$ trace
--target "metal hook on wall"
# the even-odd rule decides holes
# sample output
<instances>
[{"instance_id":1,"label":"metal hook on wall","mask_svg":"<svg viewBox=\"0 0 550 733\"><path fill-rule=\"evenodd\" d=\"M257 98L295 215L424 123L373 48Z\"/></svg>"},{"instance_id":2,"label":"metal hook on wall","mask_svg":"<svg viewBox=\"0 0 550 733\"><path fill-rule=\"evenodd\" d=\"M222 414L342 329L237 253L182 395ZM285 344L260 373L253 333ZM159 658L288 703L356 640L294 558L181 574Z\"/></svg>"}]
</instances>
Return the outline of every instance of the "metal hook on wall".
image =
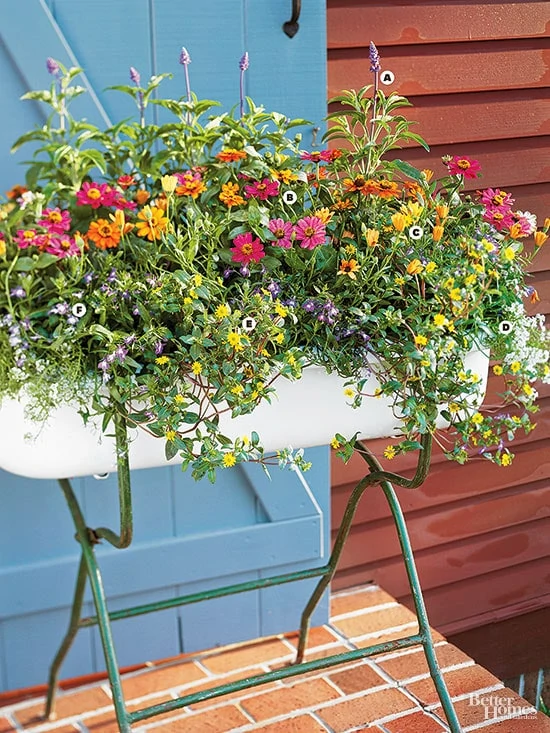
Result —
<instances>
[{"instance_id":1,"label":"metal hook on wall","mask_svg":"<svg viewBox=\"0 0 550 733\"><path fill-rule=\"evenodd\" d=\"M283 24L283 30L288 37L291 38L295 36L299 29L299 19L301 11L301 0L292 0L292 14L290 20Z\"/></svg>"}]
</instances>

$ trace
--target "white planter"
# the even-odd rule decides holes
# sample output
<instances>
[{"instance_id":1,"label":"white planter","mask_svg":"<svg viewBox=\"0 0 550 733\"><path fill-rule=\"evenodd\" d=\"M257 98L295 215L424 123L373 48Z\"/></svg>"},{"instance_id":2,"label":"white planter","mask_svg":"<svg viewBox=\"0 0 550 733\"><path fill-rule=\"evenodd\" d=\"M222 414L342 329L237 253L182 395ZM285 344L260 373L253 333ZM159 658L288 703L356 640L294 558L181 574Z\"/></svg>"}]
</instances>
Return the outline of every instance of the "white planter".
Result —
<instances>
[{"instance_id":1,"label":"white planter","mask_svg":"<svg viewBox=\"0 0 550 733\"><path fill-rule=\"evenodd\" d=\"M219 423L222 432L232 438L248 435L254 430L259 434L264 448L269 452L289 445L296 449L328 444L336 432L351 438L357 431L360 438L369 439L399 435L399 419L393 414L389 397L365 397L359 409L350 407L344 393L345 380L335 374L328 374L321 367L307 367L298 382L281 378L276 381L277 394L271 404L263 402L250 414L233 419L223 414ZM0 408L0 468L13 473L33 478L62 478L106 473L116 470L115 440L101 433L101 420L89 421L86 427L76 409L67 405L56 410L44 425L30 421L25 416L25 401L21 400L4 400ZM164 456L164 439L155 438L142 430L130 430L130 467L134 469L163 466L179 463L177 457L168 463ZM488 356L476 350L467 356L465 366L481 376L479 403L484 398L488 369ZM371 375L364 391L373 394L379 382ZM441 420L437 427L445 427L445 421Z\"/></svg>"}]
</instances>

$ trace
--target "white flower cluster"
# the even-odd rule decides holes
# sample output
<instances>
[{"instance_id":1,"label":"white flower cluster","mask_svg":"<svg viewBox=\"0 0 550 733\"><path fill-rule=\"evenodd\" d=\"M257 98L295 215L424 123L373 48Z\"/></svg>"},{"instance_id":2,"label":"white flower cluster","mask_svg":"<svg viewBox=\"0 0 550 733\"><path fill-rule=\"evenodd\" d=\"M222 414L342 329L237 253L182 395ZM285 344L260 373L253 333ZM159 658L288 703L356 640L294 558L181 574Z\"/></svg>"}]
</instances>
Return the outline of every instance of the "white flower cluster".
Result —
<instances>
[{"instance_id":1,"label":"white flower cluster","mask_svg":"<svg viewBox=\"0 0 550 733\"><path fill-rule=\"evenodd\" d=\"M510 366L514 362L519 361L524 369L532 375L532 380L539 379L546 383L550 383L550 333L546 327L544 315L540 314L532 316L527 315L521 303L514 303L508 310L508 317L514 326L510 336L509 349L503 361L506 366Z\"/></svg>"}]
</instances>

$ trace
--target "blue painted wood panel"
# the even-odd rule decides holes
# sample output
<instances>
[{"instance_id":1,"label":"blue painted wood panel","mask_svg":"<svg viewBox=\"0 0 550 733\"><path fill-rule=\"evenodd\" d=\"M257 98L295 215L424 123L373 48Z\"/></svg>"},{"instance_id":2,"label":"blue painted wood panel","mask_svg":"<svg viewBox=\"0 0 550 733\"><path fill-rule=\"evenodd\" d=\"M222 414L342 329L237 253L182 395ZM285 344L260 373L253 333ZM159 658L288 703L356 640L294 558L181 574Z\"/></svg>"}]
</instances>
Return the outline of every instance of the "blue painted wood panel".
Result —
<instances>
[{"instance_id":1,"label":"blue painted wood panel","mask_svg":"<svg viewBox=\"0 0 550 733\"><path fill-rule=\"evenodd\" d=\"M109 85L127 83L129 66L137 67L144 79L154 73L170 72L175 76L165 82L166 95L180 96L184 91L184 76L178 61L181 46L186 46L193 57L190 69L192 89L200 96L219 99L227 110L238 103L238 62L245 49L250 53L250 68L246 75L246 93L268 108L313 121L304 131L305 146L325 113L325 0L309 0L304 5L299 35L289 40L280 27L289 17L291 3L268 0L208 0L207 4L166 0L22 0L2 16L0 54L3 112L0 122L0 191L24 180L19 162L30 157L29 148L11 156L8 149L15 138L46 118L38 104L18 101L24 91L46 87L51 82L44 64L48 55L86 70L82 82L90 92L75 102L75 113L96 123L134 115L132 103L117 93L103 90ZM217 484L195 483L175 468L133 472L136 542L124 552L102 546L98 548L110 605L113 609L325 563L328 550L329 482L328 449L321 448L308 451L315 468L306 475L311 494L295 473L274 471L271 482L254 466L223 471ZM78 558L71 522L56 482L28 480L0 472L0 690L44 683L48 665L65 630ZM225 643L296 628L303 604L316 582L312 580L238 595L117 622L113 625L120 665L128 665ZM74 484L90 525L117 525L118 517L115 478L105 480L79 479ZM81 630L61 674L71 677L104 668L97 629ZM326 598L314 619L319 624L328 618ZM150 105L150 122L166 112ZM93 613L88 593L85 613Z\"/></svg>"}]
</instances>

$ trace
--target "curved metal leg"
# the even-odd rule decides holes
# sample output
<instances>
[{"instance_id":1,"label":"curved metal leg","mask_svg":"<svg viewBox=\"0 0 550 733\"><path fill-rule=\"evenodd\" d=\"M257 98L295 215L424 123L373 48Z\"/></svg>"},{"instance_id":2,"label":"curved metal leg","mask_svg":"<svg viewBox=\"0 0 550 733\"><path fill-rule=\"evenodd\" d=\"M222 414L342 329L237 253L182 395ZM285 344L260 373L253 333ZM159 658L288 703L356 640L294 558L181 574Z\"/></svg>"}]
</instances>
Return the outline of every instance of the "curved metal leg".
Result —
<instances>
[{"instance_id":1,"label":"curved metal leg","mask_svg":"<svg viewBox=\"0 0 550 733\"><path fill-rule=\"evenodd\" d=\"M55 718L55 709L57 686L60 669L66 656L70 649L80 627L79 622L81 615L82 606L87 576L84 555L81 556L75 588L71 613L69 624L66 634L61 643L57 653L50 667L48 682L48 689L45 710L45 719L50 720Z\"/></svg>"}]
</instances>

